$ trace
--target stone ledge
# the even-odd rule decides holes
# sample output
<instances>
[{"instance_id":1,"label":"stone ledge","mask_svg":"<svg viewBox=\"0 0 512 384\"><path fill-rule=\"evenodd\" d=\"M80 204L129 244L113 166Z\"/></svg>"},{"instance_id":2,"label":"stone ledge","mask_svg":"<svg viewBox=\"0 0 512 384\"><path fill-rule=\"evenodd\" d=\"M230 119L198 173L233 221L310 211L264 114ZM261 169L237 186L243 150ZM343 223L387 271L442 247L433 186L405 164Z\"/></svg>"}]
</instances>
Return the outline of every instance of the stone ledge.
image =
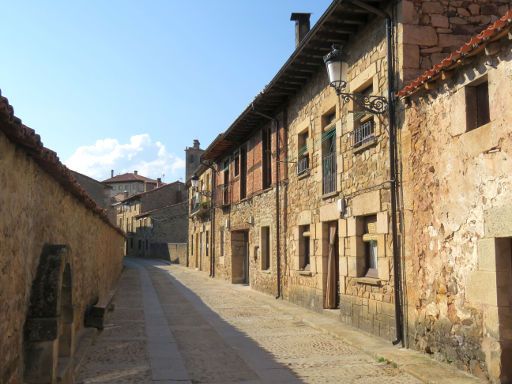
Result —
<instances>
[{"instance_id":1,"label":"stone ledge","mask_svg":"<svg viewBox=\"0 0 512 384\"><path fill-rule=\"evenodd\" d=\"M299 275L304 276L313 276L313 272L311 271L301 270L299 270L297 271Z\"/></svg>"},{"instance_id":2,"label":"stone ledge","mask_svg":"<svg viewBox=\"0 0 512 384\"><path fill-rule=\"evenodd\" d=\"M353 278L352 280L359 284L372 285L376 286L380 286L381 284L381 279L368 277L356 277L358 278Z\"/></svg>"}]
</instances>

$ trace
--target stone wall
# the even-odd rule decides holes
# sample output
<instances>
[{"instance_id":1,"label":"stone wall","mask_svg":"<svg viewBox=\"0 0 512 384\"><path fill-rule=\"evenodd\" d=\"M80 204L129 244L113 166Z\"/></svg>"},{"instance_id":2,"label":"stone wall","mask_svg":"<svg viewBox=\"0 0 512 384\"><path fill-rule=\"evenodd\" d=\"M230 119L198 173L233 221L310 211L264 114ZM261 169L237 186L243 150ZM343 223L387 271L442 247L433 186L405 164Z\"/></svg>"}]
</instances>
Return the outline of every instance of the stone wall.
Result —
<instances>
[{"instance_id":1,"label":"stone wall","mask_svg":"<svg viewBox=\"0 0 512 384\"><path fill-rule=\"evenodd\" d=\"M288 267L285 276L285 296L291 301L319 311L325 308L324 298L326 289L328 250L328 223L337 223L338 228L339 280L339 313L342 321L389 339L395 337L390 227L389 157L388 148L387 119L374 115L374 138L356 147L354 142L361 115L353 103L343 104L328 84L324 68L290 101L289 109L288 150L290 161L288 167L287 244ZM378 20L359 33L357 42L345 46L347 79L350 92L361 92L371 86L373 95L385 95L387 90L386 75L386 49L384 23ZM378 275L373 278L365 278L364 273L365 245L362 240L362 219L369 215L374 215L379 219L375 235L378 246ZM322 187L323 133L331 127L335 127L336 163L336 187L334 193L324 194ZM308 270L303 270L299 263L299 228L303 225L310 225L311 264ZM299 134L308 132L309 138L308 142L309 170L297 176L296 165L299 156ZM325 116L334 111L336 117L331 125L325 126ZM341 215L338 205L345 202L345 212Z\"/></svg>"},{"instance_id":2,"label":"stone wall","mask_svg":"<svg viewBox=\"0 0 512 384\"><path fill-rule=\"evenodd\" d=\"M4 134L0 132L0 183L5 187L0 195L0 232L2 236L0 251L0 268L2 275L0 282L0 300L2 307L0 314L0 351L0 383L18 383L23 381L24 359L23 345L24 339L24 327L31 294L31 287L37 271L40 257L46 245L65 245L71 275L73 312L72 317L73 334L79 335L83 327L85 309L99 298L104 298L113 287L121 273L124 240L122 235L61 186L59 182L45 171L20 147L8 140ZM76 337L72 345L76 345Z\"/></svg>"},{"instance_id":3,"label":"stone wall","mask_svg":"<svg viewBox=\"0 0 512 384\"><path fill-rule=\"evenodd\" d=\"M402 134L403 171L406 239L406 268L409 338L411 347L424 351L439 359L450 362L478 376L496 382L510 382L512 375L509 367L512 360L512 251L510 241L512 234L512 212L510 208L510 191L512 187L512 136L510 128L512 113L508 103L512 89L512 56L509 43L506 38L500 43L493 43L497 56L486 56L484 51L476 58L450 73L450 79L430 86L431 91L421 90L411 97L411 106L405 110L405 122ZM471 82L485 79L487 75L491 122L471 131L466 131L466 113L472 111L466 105L466 93Z\"/></svg>"},{"instance_id":4,"label":"stone wall","mask_svg":"<svg viewBox=\"0 0 512 384\"><path fill-rule=\"evenodd\" d=\"M419 0L403 0L399 9L400 32L399 37L400 49L402 53L403 81L406 82L413 79L426 70L430 68L482 30L489 24L504 14L510 7L510 0L458 0L454 1L442 0L425 1Z\"/></svg>"}]
</instances>

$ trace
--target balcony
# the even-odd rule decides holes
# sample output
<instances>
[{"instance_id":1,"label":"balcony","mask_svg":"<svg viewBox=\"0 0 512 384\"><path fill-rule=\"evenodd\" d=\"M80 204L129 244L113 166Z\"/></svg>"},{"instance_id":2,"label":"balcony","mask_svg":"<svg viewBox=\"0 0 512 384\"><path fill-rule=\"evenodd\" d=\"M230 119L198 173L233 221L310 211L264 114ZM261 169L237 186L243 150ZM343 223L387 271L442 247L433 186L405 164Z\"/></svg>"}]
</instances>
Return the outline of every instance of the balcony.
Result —
<instances>
[{"instance_id":1,"label":"balcony","mask_svg":"<svg viewBox=\"0 0 512 384\"><path fill-rule=\"evenodd\" d=\"M191 199L190 204L190 217L197 217L203 219L205 219L209 217L211 205L209 200L201 200L201 196L195 196Z\"/></svg>"},{"instance_id":2,"label":"balcony","mask_svg":"<svg viewBox=\"0 0 512 384\"><path fill-rule=\"evenodd\" d=\"M324 195L336 192L336 152L330 152L322 157L322 192Z\"/></svg>"},{"instance_id":3,"label":"balcony","mask_svg":"<svg viewBox=\"0 0 512 384\"><path fill-rule=\"evenodd\" d=\"M368 120L363 123L361 123L358 127L354 129L353 140L353 145L354 149L358 149L362 147L366 147L367 144L371 144L375 142L376 138L374 133L375 131L375 123L373 119L372 120Z\"/></svg>"}]
</instances>

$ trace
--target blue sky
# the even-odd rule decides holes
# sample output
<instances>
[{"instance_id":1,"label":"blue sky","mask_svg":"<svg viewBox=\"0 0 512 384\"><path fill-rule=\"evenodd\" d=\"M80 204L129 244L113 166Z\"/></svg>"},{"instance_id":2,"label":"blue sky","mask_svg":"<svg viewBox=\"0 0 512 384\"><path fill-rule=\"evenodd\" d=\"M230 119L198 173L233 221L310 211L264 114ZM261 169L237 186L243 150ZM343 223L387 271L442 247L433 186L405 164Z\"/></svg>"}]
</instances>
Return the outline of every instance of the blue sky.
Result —
<instances>
[{"instance_id":1,"label":"blue sky","mask_svg":"<svg viewBox=\"0 0 512 384\"><path fill-rule=\"evenodd\" d=\"M289 19L291 12L311 12L313 25L332 0L266 0L254 1L232 0L202 0L188 1L166 0L42 0L38 1L18 0L5 4L0 15L0 33L4 36L0 66L0 89L14 107L16 115L41 135L44 144L57 152L63 162L72 168L99 179L109 178L111 168L117 173L138 169L140 173L156 178L165 173L165 182L184 177L184 150L197 137L205 148L217 134L226 129L276 73L294 50L294 24Z\"/></svg>"}]
</instances>

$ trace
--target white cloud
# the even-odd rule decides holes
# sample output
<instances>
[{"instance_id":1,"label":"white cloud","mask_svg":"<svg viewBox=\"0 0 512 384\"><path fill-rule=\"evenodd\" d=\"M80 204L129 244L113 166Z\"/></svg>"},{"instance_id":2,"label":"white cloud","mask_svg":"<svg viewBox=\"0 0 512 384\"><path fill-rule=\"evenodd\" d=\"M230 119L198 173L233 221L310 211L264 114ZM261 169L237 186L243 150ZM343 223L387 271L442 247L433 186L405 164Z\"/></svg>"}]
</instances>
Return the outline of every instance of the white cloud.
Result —
<instances>
[{"instance_id":1,"label":"white cloud","mask_svg":"<svg viewBox=\"0 0 512 384\"><path fill-rule=\"evenodd\" d=\"M173 181L182 176L180 171L185 168L185 161L166 150L165 145L158 141L153 142L149 134L132 135L127 143L120 143L117 139L107 138L98 140L92 145L78 147L75 151L64 163L71 169L99 180L110 178L110 170L114 169L116 174L137 171L142 175L152 178L160 177L165 174L165 182Z\"/></svg>"}]
</instances>

